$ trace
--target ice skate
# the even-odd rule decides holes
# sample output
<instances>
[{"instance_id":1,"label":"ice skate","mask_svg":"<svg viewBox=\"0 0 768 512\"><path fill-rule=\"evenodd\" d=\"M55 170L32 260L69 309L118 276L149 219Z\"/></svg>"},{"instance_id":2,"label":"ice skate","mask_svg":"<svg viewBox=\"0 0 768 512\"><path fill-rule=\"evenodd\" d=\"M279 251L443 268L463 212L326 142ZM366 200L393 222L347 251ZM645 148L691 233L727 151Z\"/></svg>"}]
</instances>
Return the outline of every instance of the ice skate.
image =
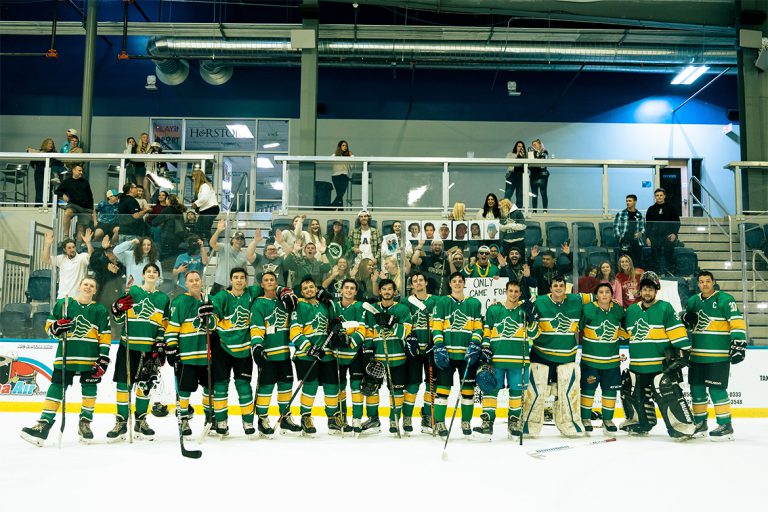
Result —
<instances>
[{"instance_id":1,"label":"ice skate","mask_svg":"<svg viewBox=\"0 0 768 512\"><path fill-rule=\"evenodd\" d=\"M473 428L474 437L481 440L486 440L490 441L493 434L493 423L488 413L482 413L480 417L482 422L480 426Z\"/></svg>"},{"instance_id":2,"label":"ice skate","mask_svg":"<svg viewBox=\"0 0 768 512\"><path fill-rule=\"evenodd\" d=\"M582 419L583 424L586 432L589 433L593 432L594 428L592 424L591 419Z\"/></svg>"},{"instance_id":3,"label":"ice skate","mask_svg":"<svg viewBox=\"0 0 768 512\"><path fill-rule=\"evenodd\" d=\"M254 426L253 422L251 422L243 421L243 429L244 433L248 439L252 439L256 437L256 430Z\"/></svg>"},{"instance_id":4,"label":"ice skate","mask_svg":"<svg viewBox=\"0 0 768 512\"><path fill-rule=\"evenodd\" d=\"M702 421L696 423L696 427L693 436L695 438L702 438L707 436L708 427L706 419Z\"/></svg>"},{"instance_id":5,"label":"ice skate","mask_svg":"<svg viewBox=\"0 0 768 512\"><path fill-rule=\"evenodd\" d=\"M149 427L146 418L146 414L143 414L135 419L134 430L135 439L153 441L155 435L155 431Z\"/></svg>"},{"instance_id":6,"label":"ice skate","mask_svg":"<svg viewBox=\"0 0 768 512\"><path fill-rule=\"evenodd\" d=\"M709 437L711 441L717 442L726 441L734 441L734 433L731 422L721 425L720 425L709 433Z\"/></svg>"},{"instance_id":7,"label":"ice skate","mask_svg":"<svg viewBox=\"0 0 768 512\"><path fill-rule=\"evenodd\" d=\"M301 415L301 423L302 435L309 437L314 437L317 432L316 428L314 426L313 420L311 414L307 413Z\"/></svg>"},{"instance_id":8,"label":"ice skate","mask_svg":"<svg viewBox=\"0 0 768 512\"><path fill-rule=\"evenodd\" d=\"M515 440L519 438L522 434L520 426L520 418L515 416L510 416L508 419L508 439Z\"/></svg>"},{"instance_id":9,"label":"ice skate","mask_svg":"<svg viewBox=\"0 0 768 512\"><path fill-rule=\"evenodd\" d=\"M352 426L353 432L356 436L358 436L362 433L361 419L357 418L353 418L352 422Z\"/></svg>"},{"instance_id":10,"label":"ice skate","mask_svg":"<svg viewBox=\"0 0 768 512\"><path fill-rule=\"evenodd\" d=\"M472 436L472 431L471 422L469 421L462 421L461 424L462 434L467 438L471 438Z\"/></svg>"},{"instance_id":11,"label":"ice skate","mask_svg":"<svg viewBox=\"0 0 768 512\"><path fill-rule=\"evenodd\" d=\"M264 414L258 416L258 421L257 425L259 434L262 437L269 437L273 435L275 431L270 424L268 415ZM252 423L250 428L253 428Z\"/></svg>"},{"instance_id":12,"label":"ice skate","mask_svg":"<svg viewBox=\"0 0 768 512\"><path fill-rule=\"evenodd\" d=\"M616 437L617 427L612 420L606 420L604 419L602 423L603 427L603 433L605 436L614 438Z\"/></svg>"},{"instance_id":13,"label":"ice skate","mask_svg":"<svg viewBox=\"0 0 768 512\"><path fill-rule=\"evenodd\" d=\"M114 426L106 435L108 443L115 443L125 441L127 437L127 422L118 416L116 422Z\"/></svg>"},{"instance_id":14,"label":"ice skate","mask_svg":"<svg viewBox=\"0 0 768 512\"><path fill-rule=\"evenodd\" d=\"M381 432L381 424L378 416L373 416L368 418L361 426L361 433L366 435L371 434L377 434Z\"/></svg>"},{"instance_id":15,"label":"ice skate","mask_svg":"<svg viewBox=\"0 0 768 512\"><path fill-rule=\"evenodd\" d=\"M421 432L425 434L432 435L433 429L431 420L431 416L422 414L421 419Z\"/></svg>"},{"instance_id":16,"label":"ice skate","mask_svg":"<svg viewBox=\"0 0 768 512\"><path fill-rule=\"evenodd\" d=\"M286 435L284 434L298 433L302 432L302 427L295 423L291 415L290 414L282 418L280 422L280 428L281 434Z\"/></svg>"},{"instance_id":17,"label":"ice skate","mask_svg":"<svg viewBox=\"0 0 768 512\"><path fill-rule=\"evenodd\" d=\"M187 440L191 440L192 432L192 430L189 423L189 419L187 418L183 418L181 422L182 430L182 434L186 441Z\"/></svg>"},{"instance_id":18,"label":"ice skate","mask_svg":"<svg viewBox=\"0 0 768 512\"><path fill-rule=\"evenodd\" d=\"M412 417L408 416L404 416L406 417L403 417L403 430L406 436L409 436L413 431Z\"/></svg>"},{"instance_id":19,"label":"ice skate","mask_svg":"<svg viewBox=\"0 0 768 512\"><path fill-rule=\"evenodd\" d=\"M42 447L48 435L53 423L42 421L38 421L36 425L32 427L26 427L22 429L21 438L35 446Z\"/></svg>"},{"instance_id":20,"label":"ice skate","mask_svg":"<svg viewBox=\"0 0 768 512\"><path fill-rule=\"evenodd\" d=\"M443 438L447 438L448 436L448 430L445 424L445 422L436 422L435 425L435 429L440 437Z\"/></svg>"},{"instance_id":21,"label":"ice skate","mask_svg":"<svg viewBox=\"0 0 768 512\"><path fill-rule=\"evenodd\" d=\"M228 424L228 420L224 419L225 420L216 421L215 426L215 434L223 438L229 436Z\"/></svg>"},{"instance_id":22,"label":"ice skate","mask_svg":"<svg viewBox=\"0 0 768 512\"><path fill-rule=\"evenodd\" d=\"M332 416L328 420L328 435L335 435L345 433L349 433L353 431L352 427L350 426L344 421L340 412L338 412Z\"/></svg>"}]
</instances>

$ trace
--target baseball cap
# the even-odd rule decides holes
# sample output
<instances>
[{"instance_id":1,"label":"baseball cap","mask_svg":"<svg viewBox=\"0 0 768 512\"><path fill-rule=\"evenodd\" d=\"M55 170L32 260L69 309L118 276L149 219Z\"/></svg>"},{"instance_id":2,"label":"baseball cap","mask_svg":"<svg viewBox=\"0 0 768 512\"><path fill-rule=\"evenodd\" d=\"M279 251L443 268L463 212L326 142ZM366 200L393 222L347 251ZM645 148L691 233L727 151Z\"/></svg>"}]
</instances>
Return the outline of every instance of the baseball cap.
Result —
<instances>
[{"instance_id":1,"label":"baseball cap","mask_svg":"<svg viewBox=\"0 0 768 512\"><path fill-rule=\"evenodd\" d=\"M67 135L78 135L78 131L74 128L71 128L66 130Z\"/></svg>"},{"instance_id":2,"label":"baseball cap","mask_svg":"<svg viewBox=\"0 0 768 512\"><path fill-rule=\"evenodd\" d=\"M367 210L363 209L358 213L358 217L365 216L370 216L369 212Z\"/></svg>"},{"instance_id":3,"label":"baseball cap","mask_svg":"<svg viewBox=\"0 0 768 512\"><path fill-rule=\"evenodd\" d=\"M115 189L108 189L106 192L106 197L108 198L119 195L118 194L118 191Z\"/></svg>"},{"instance_id":4,"label":"baseball cap","mask_svg":"<svg viewBox=\"0 0 768 512\"><path fill-rule=\"evenodd\" d=\"M161 144L159 142L155 141L150 144L150 147L153 147L162 148Z\"/></svg>"},{"instance_id":5,"label":"baseball cap","mask_svg":"<svg viewBox=\"0 0 768 512\"><path fill-rule=\"evenodd\" d=\"M478 248L478 253L484 252L489 253L490 253L490 250L488 246L487 245L483 245Z\"/></svg>"},{"instance_id":6,"label":"baseball cap","mask_svg":"<svg viewBox=\"0 0 768 512\"><path fill-rule=\"evenodd\" d=\"M232 238L233 240L239 238L245 240L245 236L243 232L237 231L232 236Z\"/></svg>"}]
</instances>

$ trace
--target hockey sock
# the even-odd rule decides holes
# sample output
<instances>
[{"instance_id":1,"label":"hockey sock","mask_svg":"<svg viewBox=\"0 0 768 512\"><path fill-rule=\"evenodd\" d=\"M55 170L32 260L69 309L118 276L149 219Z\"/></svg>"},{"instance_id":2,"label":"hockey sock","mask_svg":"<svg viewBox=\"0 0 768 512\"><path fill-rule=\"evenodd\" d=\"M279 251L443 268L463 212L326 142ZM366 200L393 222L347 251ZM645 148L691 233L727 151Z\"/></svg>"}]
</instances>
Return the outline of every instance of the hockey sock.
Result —
<instances>
[{"instance_id":1,"label":"hockey sock","mask_svg":"<svg viewBox=\"0 0 768 512\"><path fill-rule=\"evenodd\" d=\"M280 414L284 414L287 410L289 405L289 401L291 397L293 391L292 382L279 382L277 385L278 391L277 398L279 409ZM270 393L271 396L271 390Z\"/></svg>"},{"instance_id":2,"label":"hockey sock","mask_svg":"<svg viewBox=\"0 0 768 512\"><path fill-rule=\"evenodd\" d=\"M461 417L463 421L469 421L472 419L474 412L474 387L466 387L466 386L461 389Z\"/></svg>"},{"instance_id":3,"label":"hockey sock","mask_svg":"<svg viewBox=\"0 0 768 512\"><path fill-rule=\"evenodd\" d=\"M40 420L50 423L52 424L60 407L63 395L61 384L51 382L46 395Z\"/></svg>"},{"instance_id":4,"label":"hockey sock","mask_svg":"<svg viewBox=\"0 0 768 512\"><path fill-rule=\"evenodd\" d=\"M202 403L204 412L206 415L206 417L211 413L215 406L212 402L212 397L207 394L207 390L208 389L204 388L202 394Z\"/></svg>"},{"instance_id":5,"label":"hockey sock","mask_svg":"<svg viewBox=\"0 0 768 512\"><path fill-rule=\"evenodd\" d=\"M335 413L339 411L339 388L337 384L323 384L323 388L325 408L326 417L332 417Z\"/></svg>"},{"instance_id":6,"label":"hockey sock","mask_svg":"<svg viewBox=\"0 0 768 512\"><path fill-rule=\"evenodd\" d=\"M594 401L594 397L595 389L591 388L586 389L582 388L580 396L580 413L582 420L591 419L592 408Z\"/></svg>"},{"instance_id":7,"label":"hockey sock","mask_svg":"<svg viewBox=\"0 0 768 512\"><path fill-rule=\"evenodd\" d=\"M214 409L217 422L226 420L228 417L228 397L229 381L224 381L214 382L213 388L214 398Z\"/></svg>"},{"instance_id":8,"label":"hockey sock","mask_svg":"<svg viewBox=\"0 0 768 512\"><path fill-rule=\"evenodd\" d=\"M378 417L379 413L378 409L379 403L379 394L371 396L365 397L366 405L366 414L369 418L372 417Z\"/></svg>"},{"instance_id":9,"label":"hockey sock","mask_svg":"<svg viewBox=\"0 0 768 512\"><path fill-rule=\"evenodd\" d=\"M318 387L318 381L305 381L302 387L300 402L300 414L311 414L314 402L314 400Z\"/></svg>"},{"instance_id":10,"label":"hockey sock","mask_svg":"<svg viewBox=\"0 0 768 512\"><path fill-rule=\"evenodd\" d=\"M494 421L496 417L496 411L498 402L497 397L498 389L491 394L487 394L483 396L482 402L483 412L490 416L491 421Z\"/></svg>"},{"instance_id":11,"label":"hockey sock","mask_svg":"<svg viewBox=\"0 0 768 512\"><path fill-rule=\"evenodd\" d=\"M127 420L129 415L128 390L128 385L124 382L117 382L116 385L116 397L117 415L123 420Z\"/></svg>"},{"instance_id":12,"label":"hockey sock","mask_svg":"<svg viewBox=\"0 0 768 512\"><path fill-rule=\"evenodd\" d=\"M136 388L135 407L135 414L137 418L142 416L146 414L148 410L150 401L149 394L152 390L148 390L146 395L141 388L137 386Z\"/></svg>"},{"instance_id":13,"label":"hockey sock","mask_svg":"<svg viewBox=\"0 0 768 512\"><path fill-rule=\"evenodd\" d=\"M254 413L253 392L249 381L242 379L234 379L235 387L238 394L241 415L244 422L252 423L254 418L253 417Z\"/></svg>"},{"instance_id":14,"label":"hockey sock","mask_svg":"<svg viewBox=\"0 0 768 512\"><path fill-rule=\"evenodd\" d=\"M694 422L698 423L707 419L708 413L707 409L708 403L707 390L705 385L691 385L690 388L692 406L694 418ZM713 400L714 402L714 395Z\"/></svg>"},{"instance_id":15,"label":"hockey sock","mask_svg":"<svg viewBox=\"0 0 768 512\"><path fill-rule=\"evenodd\" d=\"M351 380L350 384L352 401L352 417L356 419L361 419L363 415L363 395L361 391L361 380Z\"/></svg>"},{"instance_id":16,"label":"hockey sock","mask_svg":"<svg viewBox=\"0 0 768 512\"><path fill-rule=\"evenodd\" d=\"M256 408L256 412L259 416L268 414L268 411L274 387L274 384L263 384L258 386L257 391Z\"/></svg>"},{"instance_id":17,"label":"hockey sock","mask_svg":"<svg viewBox=\"0 0 768 512\"><path fill-rule=\"evenodd\" d=\"M97 393L97 388L96 384L82 384L82 403L81 407L80 418L82 418L92 422Z\"/></svg>"},{"instance_id":18,"label":"hockey sock","mask_svg":"<svg viewBox=\"0 0 768 512\"><path fill-rule=\"evenodd\" d=\"M427 388L425 391L423 396L422 415L427 417L431 417L432 411L431 413L432 401L432 395Z\"/></svg>"},{"instance_id":19,"label":"hockey sock","mask_svg":"<svg viewBox=\"0 0 768 512\"><path fill-rule=\"evenodd\" d=\"M715 411L717 424L720 425L726 424L731 422L730 399L727 390L719 388L710 387L709 390Z\"/></svg>"},{"instance_id":20,"label":"hockey sock","mask_svg":"<svg viewBox=\"0 0 768 512\"><path fill-rule=\"evenodd\" d=\"M403 409L403 416L412 417L419 386L418 384L414 385L409 385L405 387Z\"/></svg>"},{"instance_id":21,"label":"hockey sock","mask_svg":"<svg viewBox=\"0 0 768 512\"><path fill-rule=\"evenodd\" d=\"M346 409L347 405L347 396L346 387L345 387L339 390L339 410L342 411L343 415L346 415L347 413Z\"/></svg>"},{"instance_id":22,"label":"hockey sock","mask_svg":"<svg viewBox=\"0 0 768 512\"><path fill-rule=\"evenodd\" d=\"M446 415L448 399L450 392L450 387L438 386L436 390L435 409L435 422L444 422Z\"/></svg>"},{"instance_id":23,"label":"hockey sock","mask_svg":"<svg viewBox=\"0 0 768 512\"><path fill-rule=\"evenodd\" d=\"M613 420L617 394L617 390L603 390L602 393L602 416L603 420ZM584 419L583 415L581 419Z\"/></svg>"},{"instance_id":24,"label":"hockey sock","mask_svg":"<svg viewBox=\"0 0 768 512\"><path fill-rule=\"evenodd\" d=\"M402 415L402 410L404 399L402 392L396 391L393 396L394 400L394 408L390 410L389 418L393 421L397 418L399 419Z\"/></svg>"},{"instance_id":25,"label":"hockey sock","mask_svg":"<svg viewBox=\"0 0 768 512\"><path fill-rule=\"evenodd\" d=\"M182 419L189 419L189 402L191 394L190 392L184 391L179 390L178 393L179 397L180 415Z\"/></svg>"},{"instance_id":26,"label":"hockey sock","mask_svg":"<svg viewBox=\"0 0 768 512\"><path fill-rule=\"evenodd\" d=\"M509 395L509 404L508 417L520 417L522 412L522 389L517 389L515 390L510 390Z\"/></svg>"}]
</instances>

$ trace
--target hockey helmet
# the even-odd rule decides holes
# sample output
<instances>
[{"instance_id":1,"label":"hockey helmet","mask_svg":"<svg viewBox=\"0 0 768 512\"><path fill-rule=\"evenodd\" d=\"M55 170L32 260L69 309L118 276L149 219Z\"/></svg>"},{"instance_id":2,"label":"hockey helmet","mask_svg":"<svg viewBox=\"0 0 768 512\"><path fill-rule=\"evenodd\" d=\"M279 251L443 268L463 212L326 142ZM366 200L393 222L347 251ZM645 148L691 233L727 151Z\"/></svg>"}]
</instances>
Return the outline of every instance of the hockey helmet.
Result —
<instances>
[{"instance_id":1,"label":"hockey helmet","mask_svg":"<svg viewBox=\"0 0 768 512\"><path fill-rule=\"evenodd\" d=\"M163 417L168 415L169 411L167 405L162 404L159 402L155 402L152 406L151 411L152 415L156 417Z\"/></svg>"},{"instance_id":2,"label":"hockey helmet","mask_svg":"<svg viewBox=\"0 0 768 512\"><path fill-rule=\"evenodd\" d=\"M639 288L642 289L644 285L648 285L653 287L657 290L660 290L660 281L658 276L655 272L651 271L646 271L641 275L639 283Z\"/></svg>"}]
</instances>

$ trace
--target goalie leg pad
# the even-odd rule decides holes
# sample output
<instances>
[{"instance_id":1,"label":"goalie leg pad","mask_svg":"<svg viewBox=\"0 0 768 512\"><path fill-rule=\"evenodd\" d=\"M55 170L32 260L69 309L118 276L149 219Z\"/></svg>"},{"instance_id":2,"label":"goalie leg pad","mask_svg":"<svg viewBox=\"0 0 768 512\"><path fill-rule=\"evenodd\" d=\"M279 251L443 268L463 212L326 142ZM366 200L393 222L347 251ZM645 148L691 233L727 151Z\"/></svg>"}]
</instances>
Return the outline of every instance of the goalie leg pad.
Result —
<instances>
[{"instance_id":1,"label":"goalie leg pad","mask_svg":"<svg viewBox=\"0 0 768 512\"><path fill-rule=\"evenodd\" d=\"M528 435L535 437L539 435L544 421L544 402L547 397L549 367L539 363L531 363L530 370L529 385L525 391L524 402L524 407L522 415L524 432Z\"/></svg>"},{"instance_id":2,"label":"goalie leg pad","mask_svg":"<svg viewBox=\"0 0 768 512\"><path fill-rule=\"evenodd\" d=\"M555 422L562 435L569 437L581 436L584 432L584 427L581 419L580 410L580 368L575 362L560 364L557 368L557 377L558 381L556 390L556 400L554 406L554 416Z\"/></svg>"},{"instance_id":3,"label":"goalie leg pad","mask_svg":"<svg viewBox=\"0 0 768 512\"><path fill-rule=\"evenodd\" d=\"M692 436L695 430L695 426L692 413L689 405L683 394L678 381L674 380L668 375L663 374L654 375L653 386L653 397L659 408L663 419L666 425L669 436L677 438L687 436Z\"/></svg>"},{"instance_id":4,"label":"goalie leg pad","mask_svg":"<svg viewBox=\"0 0 768 512\"><path fill-rule=\"evenodd\" d=\"M647 432L656 424L655 411L655 407L649 399L650 397L649 390L643 389L639 381L639 375L628 370L624 370L621 377L622 381L620 394L626 419L619 427L623 430L631 432Z\"/></svg>"}]
</instances>

